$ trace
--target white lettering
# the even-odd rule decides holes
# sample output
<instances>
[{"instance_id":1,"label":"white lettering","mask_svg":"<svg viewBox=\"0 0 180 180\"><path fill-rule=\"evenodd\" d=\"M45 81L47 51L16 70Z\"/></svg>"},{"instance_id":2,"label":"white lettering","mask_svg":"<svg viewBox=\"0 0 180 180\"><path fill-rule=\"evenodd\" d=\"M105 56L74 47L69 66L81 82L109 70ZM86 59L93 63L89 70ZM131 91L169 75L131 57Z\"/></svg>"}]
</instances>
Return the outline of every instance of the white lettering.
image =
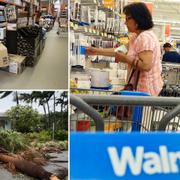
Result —
<instances>
[{"instance_id":1,"label":"white lettering","mask_svg":"<svg viewBox=\"0 0 180 180\"><path fill-rule=\"evenodd\" d=\"M156 153L150 152L152 153L146 153L144 154L144 158L146 161L144 163L143 168L145 173L152 175L157 173L161 173L162 171L161 165L161 161L159 155Z\"/></svg>"},{"instance_id":2,"label":"white lettering","mask_svg":"<svg viewBox=\"0 0 180 180\"><path fill-rule=\"evenodd\" d=\"M171 152L170 151L169 156L171 169L173 173L178 173L179 171L179 170L177 163L178 158L180 161L180 152L175 152L177 153Z\"/></svg>"},{"instance_id":3,"label":"white lettering","mask_svg":"<svg viewBox=\"0 0 180 180\"><path fill-rule=\"evenodd\" d=\"M147 174L151 175L163 173L163 174L178 173L179 173L179 168L178 163L180 163L176 161L180 160L180 151L174 152L168 152L168 150L166 146L159 146L159 154L155 152L144 152L144 147L140 146L137 147L135 153L133 154L131 147L126 146L128 147L123 147L120 155L119 155L116 147L108 147L107 151L115 174L118 176L124 176L126 173L128 166L131 173L136 176L141 174L142 170Z\"/></svg>"},{"instance_id":4,"label":"white lettering","mask_svg":"<svg viewBox=\"0 0 180 180\"><path fill-rule=\"evenodd\" d=\"M143 155L144 151L144 147L138 147L136 150L136 155L134 158L132 151L130 147L124 147L122 150L121 157L118 156L118 153L116 148L114 147L110 147L109 146L108 151L112 164L112 166L116 175L119 176L124 176L126 172L127 165L129 164L129 167L133 175L139 175L141 173L142 167Z\"/></svg>"},{"instance_id":5,"label":"white lettering","mask_svg":"<svg viewBox=\"0 0 180 180\"><path fill-rule=\"evenodd\" d=\"M163 171L165 174L170 173L169 161L168 156L168 151L166 146L160 146L159 149L161 158L161 162Z\"/></svg>"}]
</instances>

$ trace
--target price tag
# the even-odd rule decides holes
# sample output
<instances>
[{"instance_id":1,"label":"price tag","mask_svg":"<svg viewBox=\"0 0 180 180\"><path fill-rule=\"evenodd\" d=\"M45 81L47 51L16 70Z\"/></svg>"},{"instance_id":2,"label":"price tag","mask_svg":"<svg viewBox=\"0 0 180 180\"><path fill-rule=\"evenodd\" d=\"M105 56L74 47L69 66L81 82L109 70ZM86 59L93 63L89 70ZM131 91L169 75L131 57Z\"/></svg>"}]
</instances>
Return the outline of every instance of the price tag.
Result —
<instances>
[{"instance_id":1,"label":"price tag","mask_svg":"<svg viewBox=\"0 0 180 180\"><path fill-rule=\"evenodd\" d=\"M87 34L88 30L88 29L85 27L84 29Z\"/></svg>"},{"instance_id":2,"label":"price tag","mask_svg":"<svg viewBox=\"0 0 180 180\"><path fill-rule=\"evenodd\" d=\"M78 29L78 25L76 23L74 26L75 31L76 30Z\"/></svg>"},{"instance_id":3,"label":"price tag","mask_svg":"<svg viewBox=\"0 0 180 180\"><path fill-rule=\"evenodd\" d=\"M74 25L71 21L70 23L70 27L74 28Z\"/></svg>"}]
</instances>

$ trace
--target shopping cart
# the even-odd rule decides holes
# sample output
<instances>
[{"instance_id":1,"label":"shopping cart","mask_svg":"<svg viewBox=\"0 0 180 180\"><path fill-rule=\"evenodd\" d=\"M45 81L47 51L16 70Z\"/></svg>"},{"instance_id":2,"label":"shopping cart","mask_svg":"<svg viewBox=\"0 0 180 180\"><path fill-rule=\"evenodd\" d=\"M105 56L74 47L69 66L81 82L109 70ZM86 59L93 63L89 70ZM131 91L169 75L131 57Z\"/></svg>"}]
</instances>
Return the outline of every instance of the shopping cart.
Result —
<instances>
[{"instance_id":1,"label":"shopping cart","mask_svg":"<svg viewBox=\"0 0 180 180\"><path fill-rule=\"evenodd\" d=\"M115 95L71 95L71 131L104 131L108 132L121 131L125 131L129 132L136 131L146 132L151 131L180 131L180 98L175 98L153 97L129 96ZM123 117L122 114L125 115L123 111L128 109L130 110L129 114ZM118 111L121 110L121 116L118 116Z\"/></svg>"},{"instance_id":2,"label":"shopping cart","mask_svg":"<svg viewBox=\"0 0 180 180\"><path fill-rule=\"evenodd\" d=\"M155 97L112 95L72 95L70 96L71 110L71 122L70 145L70 179L100 179L108 180L111 179L124 179L129 180L133 179L137 180L166 179L180 179L180 159L179 155L180 151L180 138L179 133L175 133L180 130L180 98L168 97ZM131 107L131 115L126 119L119 119L112 110L112 107L118 111L118 106L125 107ZM73 130L72 126L72 122L76 122L77 127ZM78 121L79 119L82 125L79 127ZM121 131L128 131L132 133L124 133ZM133 115L140 118L135 119L134 120ZM137 129L133 129L133 125L136 125ZM138 107L139 111L135 111ZM83 122L85 123L83 127Z\"/></svg>"},{"instance_id":3,"label":"shopping cart","mask_svg":"<svg viewBox=\"0 0 180 180\"><path fill-rule=\"evenodd\" d=\"M166 84L172 85L176 85L180 84L180 64L176 63L166 63L162 64L162 75L164 80Z\"/></svg>"}]
</instances>

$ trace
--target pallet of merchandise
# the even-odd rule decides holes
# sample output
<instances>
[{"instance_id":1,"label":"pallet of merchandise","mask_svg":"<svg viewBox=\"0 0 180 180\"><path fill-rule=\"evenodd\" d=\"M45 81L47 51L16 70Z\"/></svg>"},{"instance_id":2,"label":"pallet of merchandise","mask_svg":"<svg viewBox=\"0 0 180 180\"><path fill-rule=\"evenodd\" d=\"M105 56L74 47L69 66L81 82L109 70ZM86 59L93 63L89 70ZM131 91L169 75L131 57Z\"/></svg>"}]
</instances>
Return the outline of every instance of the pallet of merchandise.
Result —
<instances>
[{"instance_id":1,"label":"pallet of merchandise","mask_svg":"<svg viewBox=\"0 0 180 180\"><path fill-rule=\"evenodd\" d=\"M39 44L34 51L33 55L28 56L30 55L28 55L26 59L26 66L32 67L35 66L35 65L39 59L40 55L40 44Z\"/></svg>"},{"instance_id":2,"label":"pallet of merchandise","mask_svg":"<svg viewBox=\"0 0 180 180\"><path fill-rule=\"evenodd\" d=\"M9 66L9 72L12 73L17 74L21 74L25 68L26 56L23 56L15 54L9 54L9 61L10 59Z\"/></svg>"}]
</instances>

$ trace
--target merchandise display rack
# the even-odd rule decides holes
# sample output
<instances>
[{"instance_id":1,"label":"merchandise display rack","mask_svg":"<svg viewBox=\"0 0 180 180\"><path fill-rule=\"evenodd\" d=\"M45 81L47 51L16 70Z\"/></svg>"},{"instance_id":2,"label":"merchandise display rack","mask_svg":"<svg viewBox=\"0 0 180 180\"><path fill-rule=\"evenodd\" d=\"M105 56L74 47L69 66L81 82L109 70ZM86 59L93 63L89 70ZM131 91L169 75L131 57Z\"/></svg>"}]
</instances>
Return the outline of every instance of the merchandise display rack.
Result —
<instances>
[{"instance_id":1,"label":"merchandise display rack","mask_svg":"<svg viewBox=\"0 0 180 180\"><path fill-rule=\"evenodd\" d=\"M4 37L1 37L1 40L7 49L7 53L17 55L17 57L9 55L9 64L5 65L7 67L2 69L7 71L15 73L20 73L23 71L16 69L16 70L11 67L11 64L16 68L20 68L21 65L20 65L14 66L14 65L11 61L16 58L22 59L24 58L20 58L20 56L25 57L25 60L21 61L16 61L16 63L22 63L22 65L30 66L34 66L41 54L44 47L45 42L45 38L43 36L42 28L35 27L35 23L39 20L37 19L40 14L40 1L34 0L9 1L0 0L0 4L5 7L4 8L3 10L5 15L4 14L5 23L1 22L1 24L5 24L4 29L0 29L3 30L7 33L4 33Z\"/></svg>"},{"instance_id":2,"label":"merchandise display rack","mask_svg":"<svg viewBox=\"0 0 180 180\"><path fill-rule=\"evenodd\" d=\"M58 21L59 25L57 34L61 37L68 37L68 24L69 26L68 19L68 6L69 8L68 3L68 1L66 0L62 0L60 3L60 11L58 17Z\"/></svg>"},{"instance_id":3,"label":"merchandise display rack","mask_svg":"<svg viewBox=\"0 0 180 180\"><path fill-rule=\"evenodd\" d=\"M71 73L73 78L77 76L76 78L81 82L81 78L74 74L74 67L78 72L78 67L81 73L83 68L85 72L90 72L92 68L97 70L105 68L111 74L113 74L111 77L111 84L107 83L108 87L106 88L111 88L120 90L125 82L125 77L122 73L127 74L127 69L121 69L121 65L118 65L115 63L114 58L109 57L97 56L95 60L90 57L86 57L85 54L80 54L84 51L79 50L84 46L88 46L92 45L98 47L105 47L114 48L114 45L119 42L121 37L127 37L127 34L123 26L124 22L124 17L120 15L120 9L118 8L115 9L106 7L102 4L102 1L84 1L71 1L71 9L70 26L71 34L70 32L71 39L70 37L71 47L71 57L70 55L71 65L72 68ZM103 14L104 20L102 21L97 19L92 21L92 19L99 15ZM88 10L90 17L91 21L85 21L90 18L86 17ZM116 20L123 23L119 24L118 31L116 25L117 25ZM83 83L87 85L83 79L82 86L78 87L83 89ZM116 73L117 69L117 65L120 71ZM116 64L115 65L110 68L111 64ZM85 14L85 17L80 17ZM119 77L120 81L117 81ZM72 82L74 80L71 78ZM89 88L92 86L90 84ZM80 5L77 4L80 3Z\"/></svg>"}]
</instances>

